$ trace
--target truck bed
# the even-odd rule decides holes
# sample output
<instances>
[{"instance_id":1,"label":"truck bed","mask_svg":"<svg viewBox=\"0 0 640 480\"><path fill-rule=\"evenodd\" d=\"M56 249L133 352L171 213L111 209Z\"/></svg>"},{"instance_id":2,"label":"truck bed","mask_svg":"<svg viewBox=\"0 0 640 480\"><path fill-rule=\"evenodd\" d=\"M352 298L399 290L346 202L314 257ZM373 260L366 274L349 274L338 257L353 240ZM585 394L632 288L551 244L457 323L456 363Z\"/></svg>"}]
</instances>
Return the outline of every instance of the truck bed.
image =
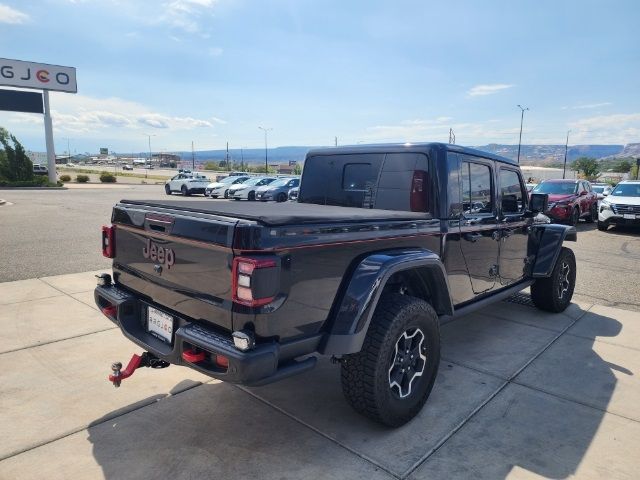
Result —
<instances>
[{"instance_id":1,"label":"truck bed","mask_svg":"<svg viewBox=\"0 0 640 480\"><path fill-rule=\"evenodd\" d=\"M331 206L290 202L277 203L273 202L264 203L260 202L220 201L195 200L189 201L163 200L121 200L121 204L125 205L163 208L181 211L217 215L255 221L267 226L299 225L329 223L351 223L355 222L421 220L430 219L431 215L427 213Z\"/></svg>"}]
</instances>

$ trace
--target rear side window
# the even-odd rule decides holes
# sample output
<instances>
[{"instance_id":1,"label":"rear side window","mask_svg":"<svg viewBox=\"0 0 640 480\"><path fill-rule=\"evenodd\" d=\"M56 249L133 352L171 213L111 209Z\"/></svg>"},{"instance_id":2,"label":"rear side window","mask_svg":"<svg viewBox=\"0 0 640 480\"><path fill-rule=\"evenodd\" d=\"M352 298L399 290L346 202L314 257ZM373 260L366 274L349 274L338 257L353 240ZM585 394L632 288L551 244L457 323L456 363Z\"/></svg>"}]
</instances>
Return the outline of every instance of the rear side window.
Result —
<instances>
[{"instance_id":1,"label":"rear side window","mask_svg":"<svg viewBox=\"0 0 640 480\"><path fill-rule=\"evenodd\" d=\"M363 191L373 188L377 179L377 172L374 172L370 163L353 163L344 165L342 183L342 187L344 190Z\"/></svg>"},{"instance_id":2,"label":"rear side window","mask_svg":"<svg viewBox=\"0 0 640 480\"><path fill-rule=\"evenodd\" d=\"M487 165L465 161L461 163L462 202L464 214L491 214L493 211L493 196L491 182L491 168Z\"/></svg>"},{"instance_id":3,"label":"rear side window","mask_svg":"<svg viewBox=\"0 0 640 480\"><path fill-rule=\"evenodd\" d=\"M524 196L522 186L519 175L515 171L504 169L500 169L500 199L502 211L503 214L507 214L520 213L524 211Z\"/></svg>"}]
</instances>

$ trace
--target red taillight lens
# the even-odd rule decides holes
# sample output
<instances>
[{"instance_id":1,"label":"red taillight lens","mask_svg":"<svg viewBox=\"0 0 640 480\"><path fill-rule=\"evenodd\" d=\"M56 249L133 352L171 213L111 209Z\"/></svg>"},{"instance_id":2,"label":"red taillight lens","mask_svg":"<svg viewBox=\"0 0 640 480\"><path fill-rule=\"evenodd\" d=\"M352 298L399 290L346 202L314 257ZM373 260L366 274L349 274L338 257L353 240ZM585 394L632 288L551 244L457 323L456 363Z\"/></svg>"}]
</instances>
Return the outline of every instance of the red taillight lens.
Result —
<instances>
[{"instance_id":1,"label":"red taillight lens","mask_svg":"<svg viewBox=\"0 0 640 480\"><path fill-rule=\"evenodd\" d=\"M427 172L420 170L416 170L413 174L410 196L410 205L411 211L418 212L425 212L428 210L427 185Z\"/></svg>"},{"instance_id":2,"label":"red taillight lens","mask_svg":"<svg viewBox=\"0 0 640 480\"><path fill-rule=\"evenodd\" d=\"M271 268L276 268L277 264L275 260L271 259L260 259L240 257L236 257L233 261L232 270L232 291L233 301L240 304L255 307L264 305L272 301L275 296L271 296L259 298L254 295L254 279L256 270Z\"/></svg>"},{"instance_id":3,"label":"red taillight lens","mask_svg":"<svg viewBox=\"0 0 640 480\"><path fill-rule=\"evenodd\" d=\"M109 305L102 308L101 309L101 310L104 315L109 317L116 318L117 314L117 307L114 305Z\"/></svg>"},{"instance_id":4,"label":"red taillight lens","mask_svg":"<svg viewBox=\"0 0 640 480\"><path fill-rule=\"evenodd\" d=\"M115 258L115 226L111 225L112 226L102 226L102 252L104 257L111 258Z\"/></svg>"}]
</instances>

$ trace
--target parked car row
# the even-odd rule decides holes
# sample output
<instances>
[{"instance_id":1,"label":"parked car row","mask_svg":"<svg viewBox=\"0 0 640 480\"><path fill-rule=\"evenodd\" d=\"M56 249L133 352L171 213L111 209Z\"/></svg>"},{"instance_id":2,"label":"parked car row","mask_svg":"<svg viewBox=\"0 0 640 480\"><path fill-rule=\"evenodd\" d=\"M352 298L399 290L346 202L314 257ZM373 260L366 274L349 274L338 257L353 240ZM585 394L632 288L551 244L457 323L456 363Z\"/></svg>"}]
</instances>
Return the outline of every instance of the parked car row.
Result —
<instances>
[{"instance_id":1,"label":"parked car row","mask_svg":"<svg viewBox=\"0 0 640 480\"><path fill-rule=\"evenodd\" d=\"M187 171L181 171L164 185L167 196L179 192L185 195L201 193L208 197L251 201L255 200L285 202L289 197L289 192L293 189L299 187L300 177L259 176L246 174L241 172L235 172L225 177L213 182L204 176Z\"/></svg>"},{"instance_id":2,"label":"parked car row","mask_svg":"<svg viewBox=\"0 0 640 480\"><path fill-rule=\"evenodd\" d=\"M598 230L605 231L612 225L640 226L640 181L628 180L620 182L614 187L607 184L597 183L592 184L585 180L576 180L554 179L544 181L534 187L530 193L545 193L549 195L548 210L544 213L555 221L575 225L581 218L588 222L597 222Z\"/></svg>"}]
</instances>

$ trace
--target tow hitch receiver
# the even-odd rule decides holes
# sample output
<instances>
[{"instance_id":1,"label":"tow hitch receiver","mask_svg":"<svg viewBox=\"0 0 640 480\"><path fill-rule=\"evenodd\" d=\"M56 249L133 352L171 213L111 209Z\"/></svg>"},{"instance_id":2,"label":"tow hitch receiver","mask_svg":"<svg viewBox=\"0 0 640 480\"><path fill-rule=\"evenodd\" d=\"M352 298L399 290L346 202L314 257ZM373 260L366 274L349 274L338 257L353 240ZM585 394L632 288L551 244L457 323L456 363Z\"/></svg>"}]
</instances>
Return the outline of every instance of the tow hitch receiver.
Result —
<instances>
[{"instance_id":1,"label":"tow hitch receiver","mask_svg":"<svg viewBox=\"0 0 640 480\"><path fill-rule=\"evenodd\" d=\"M120 385L121 381L133 375L136 369L143 367L160 368L165 368L169 366L169 363L160 359L151 353L149 352L145 352L140 355L134 354L130 360L126 368L123 371L121 362L114 362L111 366L112 374L108 375L109 382L110 380L117 389Z\"/></svg>"}]
</instances>

